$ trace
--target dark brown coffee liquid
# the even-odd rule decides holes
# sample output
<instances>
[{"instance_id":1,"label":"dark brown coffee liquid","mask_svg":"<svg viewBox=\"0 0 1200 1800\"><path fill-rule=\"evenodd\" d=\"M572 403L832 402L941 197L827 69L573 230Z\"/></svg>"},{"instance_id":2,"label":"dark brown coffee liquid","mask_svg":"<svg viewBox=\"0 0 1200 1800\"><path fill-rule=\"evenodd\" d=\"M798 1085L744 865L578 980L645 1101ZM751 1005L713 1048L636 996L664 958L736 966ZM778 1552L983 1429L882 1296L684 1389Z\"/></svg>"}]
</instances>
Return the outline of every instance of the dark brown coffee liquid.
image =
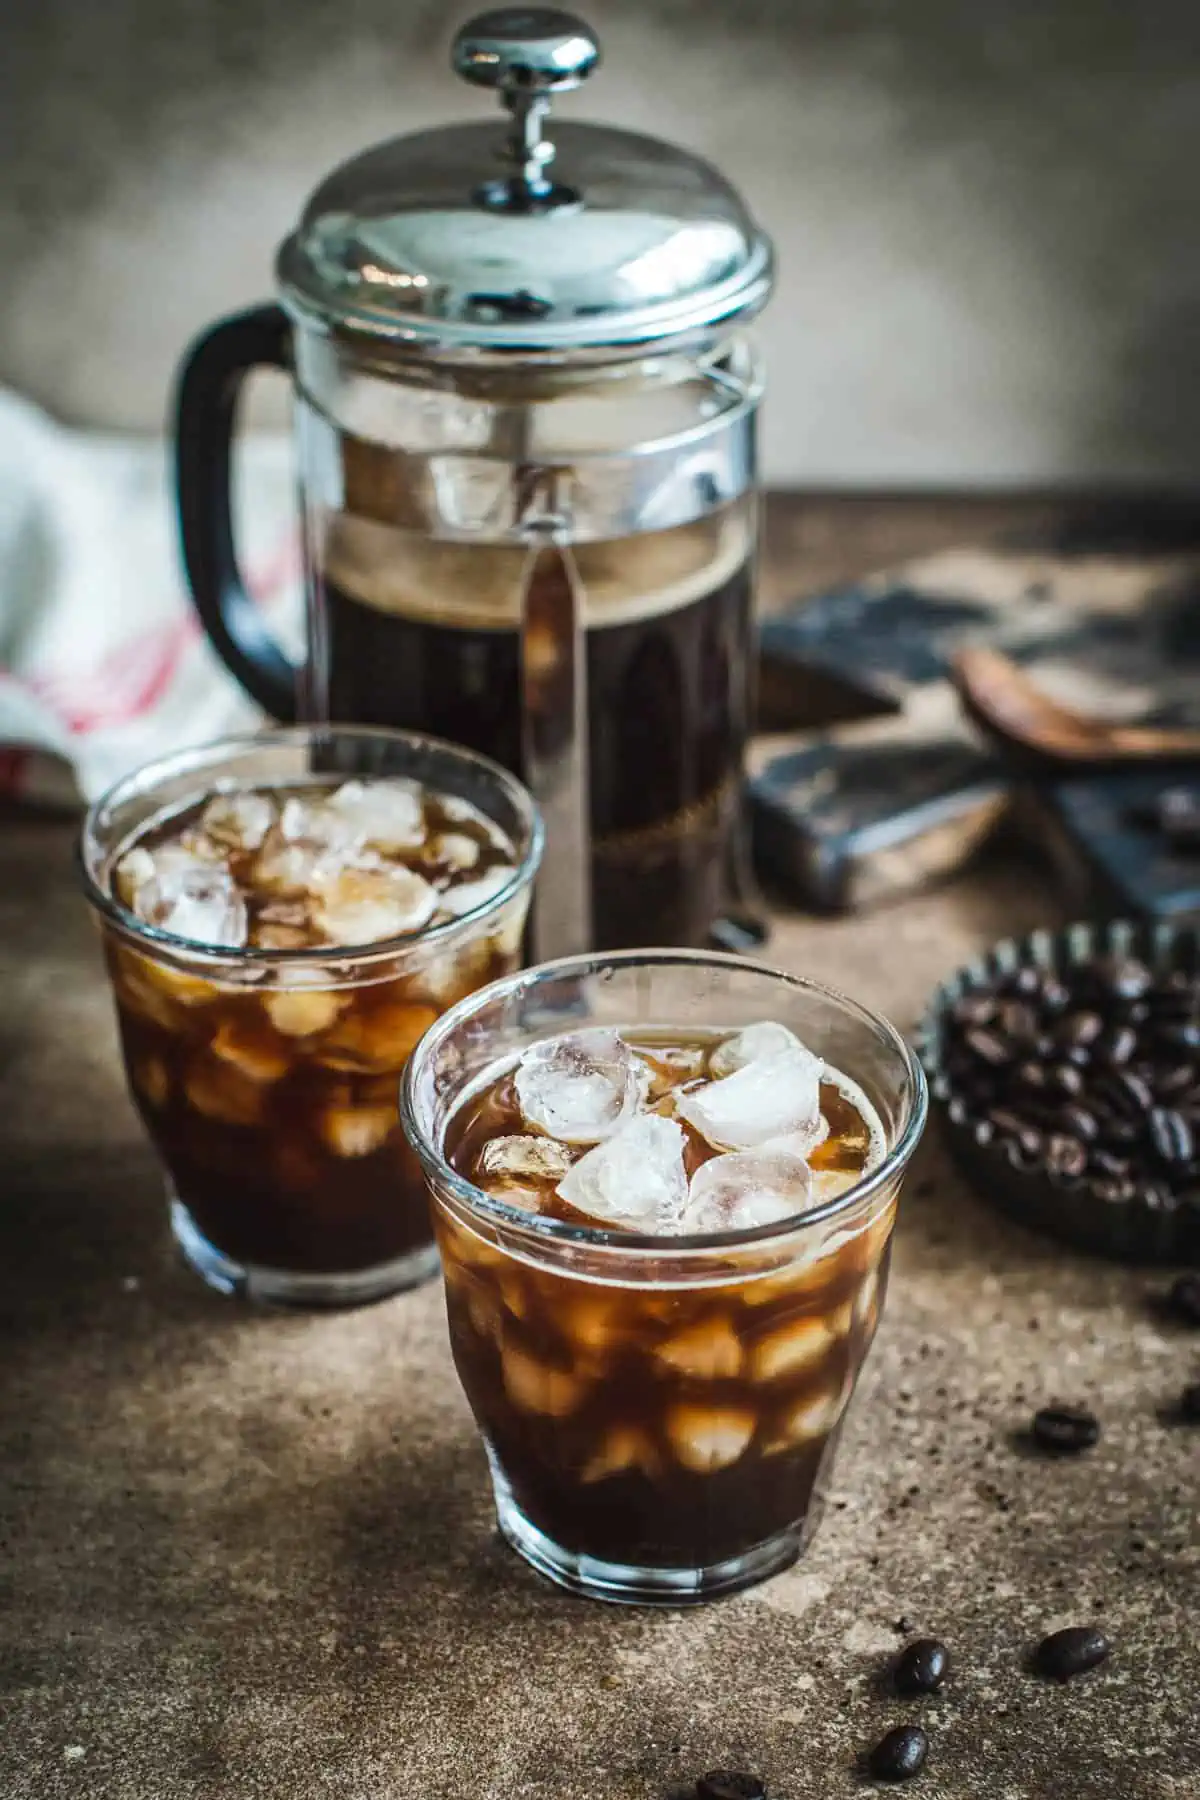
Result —
<instances>
[{"instance_id":1,"label":"dark brown coffee liquid","mask_svg":"<svg viewBox=\"0 0 1200 1800\"><path fill-rule=\"evenodd\" d=\"M732 1250L656 1283L641 1264L590 1274L584 1251L542 1258L523 1242L510 1254L502 1234L447 1205L435 1208L453 1353L468 1399L516 1504L527 1520L566 1550L619 1563L681 1570L725 1564L782 1535L799 1551L817 1520L826 1475L850 1393L871 1343L886 1289L895 1191L849 1213L766 1274ZM447 1129L446 1155L456 1170L484 1186L480 1157L486 1143L524 1129L510 1074L504 1073L464 1101ZM815 1175L859 1177L870 1164L878 1132L836 1079L821 1084L821 1104L831 1132L809 1157ZM725 1034L630 1033L622 1034L657 1072L650 1104L704 1072L685 1061L666 1068L663 1050L710 1052ZM578 1225L586 1222L543 1182L531 1196L508 1195L508 1204ZM690 1173L714 1153L689 1128L684 1162ZM663 1237L661 1270L672 1267L672 1239Z\"/></svg>"},{"instance_id":2,"label":"dark brown coffee liquid","mask_svg":"<svg viewBox=\"0 0 1200 1800\"><path fill-rule=\"evenodd\" d=\"M617 609L614 622L593 624L587 634L595 947L606 949L662 944L701 945L724 900L724 853L735 818L747 719L746 679L751 607L751 564L748 556L694 597L660 611ZM434 602L419 615L357 596L325 577L327 690L330 718L423 731L465 745L521 773L519 637L515 627L489 628L471 621L440 622Z\"/></svg>"}]
</instances>

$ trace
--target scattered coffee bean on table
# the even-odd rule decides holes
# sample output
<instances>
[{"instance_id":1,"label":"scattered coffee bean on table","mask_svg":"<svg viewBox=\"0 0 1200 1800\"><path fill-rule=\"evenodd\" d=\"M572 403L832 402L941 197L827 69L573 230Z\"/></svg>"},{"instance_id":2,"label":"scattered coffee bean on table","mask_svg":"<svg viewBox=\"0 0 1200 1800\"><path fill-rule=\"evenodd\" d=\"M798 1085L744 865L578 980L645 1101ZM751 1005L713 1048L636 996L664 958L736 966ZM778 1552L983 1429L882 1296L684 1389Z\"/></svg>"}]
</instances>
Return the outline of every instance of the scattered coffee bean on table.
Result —
<instances>
[{"instance_id":1,"label":"scattered coffee bean on table","mask_svg":"<svg viewBox=\"0 0 1200 1800\"><path fill-rule=\"evenodd\" d=\"M1200 1328L1200 1272L1178 1276L1167 1295L1167 1308L1175 1319L1194 1328Z\"/></svg>"},{"instance_id":2,"label":"scattered coffee bean on table","mask_svg":"<svg viewBox=\"0 0 1200 1800\"><path fill-rule=\"evenodd\" d=\"M909 1696L936 1692L941 1686L948 1672L949 1658L945 1645L933 1638L921 1638L907 1645L898 1655L893 1666L893 1680L898 1693Z\"/></svg>"},{"instance_id":3,"label":"scattered coffee bean on table","mask_svg":"<svg viewBox=\"0 0 1200 1800\"><path fill-rule=\"evenodd\" d=\"M1190 1384L1183 1390L1180 1398L1179 1409L1180 1417L1188 1423L1200 1423L1200 1383Z\"/></svg>"},{"instance_id":4,"label":"scattered coffee bean on table","mask_svg":"<svg viewBox=\"0 0 1200 1800\"><path fill-rule=\"evenodd\" d=\"M1049 1635L1038 1645L1034 1659L1038 1672L1050 1679L1065 1682L1096 1667L1107 1659L1111 1651L1111 1645L1104 1633L1094 1626L1074 1626L1065 1628Z\"/></svg>"},{"instance_id":5,"label":"scattered coffee bean on table","mask_svg":"<svg viewBox=\"0 0 1200 1800\"><path fill-rule=\"evenodd\" d=\"M868 1772L875 1780L887 1782L901 1782L916 1776L924 1765L928 1754L929 1740L924 1730L917 1725L904 1725L891 1729L871 1751L867 1759Z\"/></svg>"},{"instance_id":6,"label":"scattered coffee bean on table","mask_svg":"<svg viewBox=\"0 0 1200 1800\"><path fill-rule=\"evenodd\" d=\"M1120 1204L1139 1196L1160 1210L1200 1206L1200 973L1157 973L1135 958L1104 958L1070 967L1059 977L1029 964L996 977L994 984L969 990L951 1007L945 1035L945 1069L966 1118L989 1127L992 1141L1009 1145L1016 1164L1068 1184L1090 1183L1099 1201ZM1200 1324L1200 1277L1193 1277L1195 1322Z\"/></svg>"},{"instance_id":7,"label":"scattered coffee bean on table","mask_svg":"<svg viewBox=\"0 0 1200 1800\"><path fill-rule=\"evenodd\" d=\"M713 1771L701 1777L696 1786L697 1800L766 1800L767 1789L764 1783L754 1775L737 1771Z\"/></svg>"},{"instance_id":8,"label":"scattered coffee bean on table","mask_svg":"<svg viewBox=\"0 0 1200 1800\"><path fill-rule=\"evenodd\" d=\"M1100 1438L1100 1425L1094 1415L1085 1409L1068 1407L1048 1407L1039 1410L1033 1417L1031 1435L1038 1448L1050 1454L1061 1456L1078 1454L1093 1447Z\"/></svg>"}]
</instances>

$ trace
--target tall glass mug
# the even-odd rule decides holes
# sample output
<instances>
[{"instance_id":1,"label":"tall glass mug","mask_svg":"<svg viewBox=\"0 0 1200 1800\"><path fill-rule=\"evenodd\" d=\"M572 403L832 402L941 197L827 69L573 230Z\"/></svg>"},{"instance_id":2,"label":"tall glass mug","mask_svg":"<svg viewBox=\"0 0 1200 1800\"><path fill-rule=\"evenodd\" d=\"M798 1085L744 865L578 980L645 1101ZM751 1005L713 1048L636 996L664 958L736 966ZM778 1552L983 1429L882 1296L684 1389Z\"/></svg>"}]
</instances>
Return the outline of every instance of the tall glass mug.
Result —
<instances>
[{"instance_id":1,"label":"tall glass mug","mask_svg":"<svg viewBox=\"0 0 1200 1800\"><path fill-rule=\"evenodd\" d=\"M401 1113L433 1194L454 1359L487 1448L501 1532L534 1568L572 1590L608 1600L674 1604L703 1600L757 1582L793 1562L814 1530L840 1430L884 1303L898 1190L925 1123L926 1093L920 1067L894 1027L855 1002L809 982L731 957L682 950L570 958L501 981L457 1004L423 1039L406 1070ZM571 1222L483 1190L453 1165L464 1123L507 1089L496 1085L531 1047L568 1032L604 1026L626 1040L685 1046L765 1020L785 1027L851 1083L873 1118L877 1155L838 1193L789 1218L748 1228L666 1236Z\"/></svg>"},{"instance_id":2,"label":"tall glass mug","mask_svg":"<svg viewBox=\"0 0 1200 1800\"><path fill-rule=\"evenodd\" d=\"M541 821L521 785L489 761L433 740L386 731L294 729L213 744L154 762L122 781L89 810L80 840L84 885L102 930L131 1097L164 1166L172 1229L186 1259L211 1286L274 1302L333 1306L375 1299L429 1277L437 1263L421 1171L398 1125L398 1087L408 1057L421 1035L447 1007L519 964L522 934L542 841ZM211 797L271 794L303 803L349 782L354 793L399 778L450 811L498 829L514 853L479 905L412 933L342 947L214 947L149 922L123 902L115 873L134 845L154 844L171 824ZM301 934L285 923L274 927L272 941L285 944ZM295 843L281 842L277 862L286 878Z\"/></svg>"}]
</instances>

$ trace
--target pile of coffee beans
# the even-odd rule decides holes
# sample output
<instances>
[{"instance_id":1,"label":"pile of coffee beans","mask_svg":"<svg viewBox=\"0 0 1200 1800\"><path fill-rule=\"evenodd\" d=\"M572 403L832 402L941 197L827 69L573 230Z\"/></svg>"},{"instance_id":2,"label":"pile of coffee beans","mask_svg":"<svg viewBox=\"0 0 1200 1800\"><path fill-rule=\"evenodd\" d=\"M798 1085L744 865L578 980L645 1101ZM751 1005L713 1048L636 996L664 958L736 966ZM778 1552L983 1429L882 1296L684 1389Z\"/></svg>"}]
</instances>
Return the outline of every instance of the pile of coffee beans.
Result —
<instances>
[{"instance_id":1,"label":"pile of coffee beans","mask_svg":"<svg viewBox=\"0 0 1200 1800\"><path fill-rule=\"evenodd\" d=\"M1143 1202L1166 1210L1185 1205L1200 1207L1200 976L1176 971L1157 977L1138 960L1106 958L1072 967L1061 975L1028 965L964 994L952 1007L946 1037L945 1070L964 1113L1012 1147L1018 1165L1071 1181L1087 1180L1100 1200L1116 1203L1140 1196Z\"/></svg>"}]
</instances>

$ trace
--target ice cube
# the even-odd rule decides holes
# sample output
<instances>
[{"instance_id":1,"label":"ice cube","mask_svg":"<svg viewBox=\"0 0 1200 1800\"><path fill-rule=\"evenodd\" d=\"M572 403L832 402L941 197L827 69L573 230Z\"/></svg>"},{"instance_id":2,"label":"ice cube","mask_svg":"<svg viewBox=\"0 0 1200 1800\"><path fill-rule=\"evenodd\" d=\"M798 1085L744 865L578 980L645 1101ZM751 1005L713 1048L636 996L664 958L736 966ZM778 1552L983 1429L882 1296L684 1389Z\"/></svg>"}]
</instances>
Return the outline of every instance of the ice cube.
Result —
<instances>
[{"instance_id":1,"label":"ice cube","mask_svg":"<svg viewBox=\"0 0 1200 1800\"><path fill-rule=\"evenodd\" d=\"M393 995L377 1001L370 1011L352 1010L325 1039L318 1053L324 1066L355 1072L382 1074L399 1071L419 1041L436 1021L438 1014L433 1007Z\"/></svg>"},{"instance_id":2,"label":"ice cube","mask_svg":"<svg viewBox=\"0 0 1200 1800\"><path fill-rule=\"evenodd\" d=\"M742 1347L731 1323L721 1315L699 1321L683 1328L656 1346L655 1355L675 1370L698 1379L732 1378L740 1374L743 1358Z\"/></svg>"},{"instance_id":3,"label":"ice cube","mask_svg":"<svg viewBox=\"0 0 1200 1800\"><path fill-rule=\"evenodd\" d=\"M684 1402L669 1409L666 1418L667 1436L677 1459L685 1468L698 1473L707 1473L732 1465L742 1456L754 1434L756 1422L753 1412L734 1406L709 1408Z\"/></svg>"},{"instance_id":4,"label":"ice cube","mask_svg":"<svg viewBox=\"0 0 1200 1800\"><path fill-rule=\"evenodd\" d=\"M684 1135L677 1122L647 1113L630 1118L617 1132L583 1156L558 1185L558 1194L577 1210L600 1222L624 1224L652 1233L672 1231L686 1203L688 1188L683 1159Z\"/></svg>"},{"instance_id":5,"label":"ice cube","mask_svg":"<svg viewBox=\"0 0 1200 1800\"><path fill-rule=\"evenodd\" d=\"M798 1043L777 1053L755 1059L732 1074L678 1097L677 1111L715 1148L723 1150L748 1150L762 1146L770 1139L787 1135L817 1143L821 1134L820 1080L824 1065L822 1061Z\"/></svg>"},{"instance_id":6,"label":"ice cube","mask_svg":"<svg viewBox=\"0 0 1200 1800\"><path fill-rule=\"evenodd\" d=\"M615 1032L601 1027L564 1034L534 1046L523 1057L515 1075L516 1092L525 1122L567 1144L595 1144L609 1136L634 1115L646 1094L649 1071Z\"/></svg>"},{"instance_id":7,"label":"ice cube","mask_svg":"<svg viewBox=\"0 0 1200 1800\"><path fill-rule=\"evenodd\" d=\"M492 900L512 882L513 869L505 864L494 867L475 879L450 886L441 892L437 900L440 909L452 917L461 917Z\"/></svg>"},{"instance_id":8,"label":"ice cube","mask_svg":"<svg viewBox=\"0 0 1200 1800\"><path fill-rule=\"evenodd\" d=\"M331 944L351 946L369 944L418 931L431 919L438 899L434 890L422 877L405 867L384 865L376 867L348 866L332 859L315 870L312 882L314 921Z\"/></svg>"},{"instance_id":9,"label":"ice cube","mask_svg":"<svg viewBox=\"0 0 1200 1800\"><path fill-rule=\"evenodd\" d=\"M388 778L365 782L356 780L345 783L328 798L326 805L336 817L348 824L357 840L389 854L419 849L425 841L424 803L421 786L414 781Z\"/></svg>"},{"instance_id":10,"label":"ice cube","mask_svg":"<svg viewBox=\"0 0 1200 1800\"><path fill-rule=\"evenodd\" d=\"M170 1074L166 1064L158 1057L148 1055L133 1063L130 1070L130 1079L135 1090L148 1104L157 1109L165 1107L170 1091Z\"/></svg>"},{"instance_id":11,"label":"ice cube","mask_svg":"<svg viewBox=\"0 0 1200 1800\"><path fill-rule=\"evenodd\" d=\"M863 1171L827 1170L813 1170L813 1197L815 1203L822 1204L837 1198L864 1179Z\"/></svg>"},{"instance_id":12,"label":"ice cube","mask_svg":"<svg viewBox=\"0 0 1200 1800\"><path fill-rule=\"evenodd\" d=\"M261 1084L234 1067L204 1051L195 1058L186 1073L185 1088L187 1100L194 1109L209 1118L229 1125L250 1126L260 1123L264 1108L264 1091Z\"/></svg>"},{"instance_id":13,"label":"ice cube","mask_svg":"<svg viewBox=\"0 0 1200 1800\"><path fill-rule=\"evenodd\" d=\"M506 1391L515 1404L524 1410L550 1417L564 1417L575 1409L585 1392L584 1384L573 1374L542 1362L516 1344L505 1343L502 1354L502 1373Z\"/></svg>"},{"instance_id":14,"label":"ice cube","mask_svg":"<svg viewBox=\"0 0 1200 1800\"><path fill-rule=\"evenodd\" d=\"M261 846L276 817L276 807L268 795L248 790L240 791L216 794L205 808L200 820L201 831L214 843L232 850L255 850Z\"/></svg>"},{"instance_id":15,"label":"ice cube","mask_svg":"<svg viewBox=\"0 0 1200 1800\"><path fill-rule=\"evenodd\" d=\"M658 1101L685 1083L695 1080L704 1075L706 1058L703 1048L656 1046L639 1048L639 1053L647 1067L650 1075L649 1100Z\"/></svg>"},{"instance_id":16,"label":"ice cube","mask_svg":"<svg viewBox=\"0 0 1200 1800\"><path fill-rule=\"evenodd\" d=\"M571 1166L570 1152L565 1146L546 1137L514 1134L494 1138L483 1146L479 1165L482 1175L558 1181L567 1174Z\"/></svg>"},{"instance_id":17,"label":"ice cube","mask_svg":"<svg viewBox=\"0 0 1200 1800\"><path fill-rule=\"evenodd\" d=\"M748 1229L780 1222L806 1210L811 1203L812 1173L805 1158L793 1149L769 1145L759 1150L718 1155L700 1166L693 1175L681 1227L684 1232L710 1232Z\"/></svg>"},{"instance_id":18,"label":"ice cube","mask_svg":"<svg viewBox=\"0 0 1200 1800\"><path fill-rule=\"evenodd\" d=\"M310 840L293 840L288 838L282 826L268 833L253 866L253 880L256 886L278 896L297 897L305 895L325 852L325 847Z\"/></svg>"},{"instance_id":19,"label":"ice cube","mask_svg":"<svg viewBox=\"0 0 1200 1800\"><path fill-rule=\"evenodd\" d=\"M117 896L129 910L136 912L138 892L154 882L156 874L156 863L149 850L141 846L136 846L121 858L116 866L114 880Z\"/></svg>"},{"instance_id":20,"label":"ice cube","mask_svg":"<svg viewBox=\"0 0 1200 1800\"><path fill-rule=\"evenodd\" d=\"M264 1002L269 1019L274 1029L286 1037L307 1037L328 1029L347 1003L347 997L331 990L280 990L269 992Z\"/></svg>"},{"instance_id":21,"label":"ice cube","mask_svg":"<svg viewBox=\"0 0 1200 1800\"><path fill-rule=\"evenodd\" d=\"M807 1393L793 1405L785 1409L783 1416L774 1425L764 1447L764 1455L778 1454L825 1438L838 1422L848 1398L848 1392L841 1386L825 1392Z\"/></svg>"},{"instance_id":22,"label":"ice cube","mask_svg":"<svg viewBox=\"0 0 1200 1800\"><path fill-rule=\"evenodd\" d=\"M799 1045L799 1040L786 1026L772 1021L761 1021L750 1025L723 1041L712 1054L709 1067L714 1078L724 1078L755 1061L774 1056Z\"/></svg>"},{"instance_id":23,"label":"ice cube","mask_svg":"<svg viewBox=\"0 0 1200 1800\"><path fill-rule=\"evenodd\" d=\"M293 794L285 800L279 820L279 832L285 843L305 846L312 852L324 849L336 849L349 853L362 841L354 823L347 815L332 807L327 796L319 793L308 796Z\"/></svg>"},{"instance_id":24,"label":"ice cube","mask_svg":"<svg viewBox=\"0 0 1200 1800\"><path fill-rule=\"evenodd\" d=\"M222 865L200 858L174 843L148 853L154 867L151 875L140 860L135 866L131 909L145 922L178 936L216 948L240 948L246 944L248 924L245 903L229 870Z\"/></svg>"},{"instance_id":25,"label":"ice cube","mask_svg":"<svg viewBox=\"0 0 1200 1800\"><path fill-rule=\"evenodd\" d=\"M236 1017L221 1022L211 1041L211 1052L222 1061L230 1064L253 1081L268 1085L282 1078L290 1066L289 1058L283 1048L260 1028L257 1032L247 1020Z\"/></svg>"},{"instance_id":26,"label":"ice cube","mask_svg":"<svg viewBox=\"0 0 1200 1800\"><path fill-rule=\"evenodd\" d=\"M345 1106L334 1103L325 1107L319 1116L320 1133L327 1146L337 1157L353 1159L370 1155L381 1147L398 1124L398 1110L396 1105Z\"/></svg>"},{"instance_id":27,"label":"ice cube","mask_svg":"<svg viewBox=\"0 0 1200 1800\"><path fill-rule=\"evenodd\" d=\"M613 1426L588 1458L580 1472L581 1483L592 1484L617 1474L639 1471L651 1476L657 1473L661 1463L661 1457L648 1433L638 1426L618 1424Z\"/></svg>"},{"instance_id":28,"label":"ice cube","mask_svg":"<svg viewBox=\"0 0 1200 1800\"><path fill-rule=\"evenodd\" d=\"M774 1329L755 1344L751 1359L752 1377L759 1382L794 1376L801 1371L816 1368L838 1341L829 1321L817 1315L801 1315Z\"/></svg>"},{"instance_id":29,"label":"ice cube","mask_svg":"<svg viewBox=\"0 0 1200 1800\"><path fill-rule=\"evenodd\" d=\"M434 837L429 843L428 854L431 860L444 865L452 871L464 871L475 867L481 856L481 847L477 839L460 832L444 832Z\"/></svg>"}]
</instances>

